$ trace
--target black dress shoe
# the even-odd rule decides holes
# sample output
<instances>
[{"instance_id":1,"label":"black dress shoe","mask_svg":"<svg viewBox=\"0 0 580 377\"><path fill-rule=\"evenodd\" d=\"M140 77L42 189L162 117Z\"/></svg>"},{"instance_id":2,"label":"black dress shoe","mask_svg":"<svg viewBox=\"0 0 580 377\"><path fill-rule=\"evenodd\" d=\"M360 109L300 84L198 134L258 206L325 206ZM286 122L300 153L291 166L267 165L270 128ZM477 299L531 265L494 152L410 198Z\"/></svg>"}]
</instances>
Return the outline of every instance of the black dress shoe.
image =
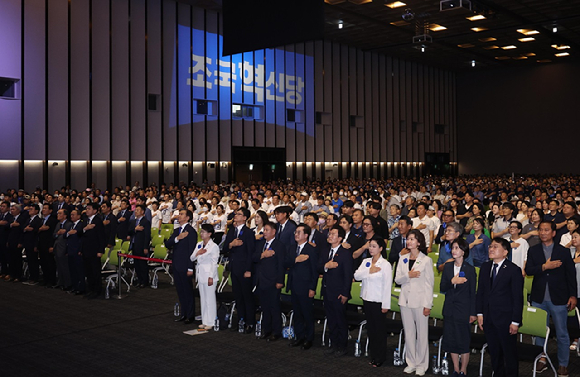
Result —
<instances>
[{"instance_id":1,"label":"black dress shoe","mask_svg":"<svg viewBox=\"0 0 580 377\"><path fill-rule=\"evenodd\" d=\"M307 350L311 348L312 346L312 341L305 341L301 348L303 349L301 350Z\"/></svg>"},{"instance_id":2,"label":"black dress shoe","mask_svg":"<svg viewBox=\"0 0 580 377\"><path fill-rule=\"evenodd\" d=\"M99 293L93 292L86 297L88 300L92 300L97 299L100 295Z\"/></svg>"},{"instance_id":3,"label":"black dress shoe","mask_svg":"<svg viewBox=\"0 0 580 377\"><path fill-rule=\"evenodd\" d=\"M324 351L324 355L327 356L331 356L335 354L337 350L337 349L333 347L330 347Z\"/></svg>"},{"instance_id":4,"label":"black dress shoe","mask_svg":"<svg viewBox=\"0 0 580 377\"><path fill-rule=\"evenodd\" d=\"M267 339L271 336L271 332L267 332L269 333L265 333L258 337L257 339L264 340L262 339Z\"/></svg>"},{"instance_id":5,"label":"black dress shoe","mask_svg":"<svg viewBox=\"0 0 580 377\"><path fill-rule=\"evenodd\" d=\"M139 284L138 288L139 287L140 288L144 288L148 286L145 284Z\"/></svg>"},{"instance_id":6,"label":"black dress shoe","mask_svg":"<svg viewBox=\"0 0 580 377\"><path fill-rule=\"evenodd\" d=\"M282 337L281 334L274 334L270 336L267 340L270 342L276 341L280 339Z\"/></svg>"},{"instance_id":7,"label":"black dress shoe","mask_svg":"<svg viewBox=\"0 0 580 377\"><path fill-rule=\"evenodd\" d=\"M373 362L372 366L375 367L380 367L382 366L384 362Z\"/></svg>"},{"instance_id":8,"label":"black dress shoe","mask_svg":"<svg viewBox=\"0 0 580 377\"><path fill-rule=\"evenodd\" d=\"M297 347L302 345L303 343L304 345L304 340L303 338L301 339L293 340L293 341L289 343L290 347Z\"/></svg>"},{"instance_id":9,"label":"black dress shoe","mask_svg":"<svg viewBox=\"0 0 580 377\"><path fill-rule=\"evenodd\" d=\"M185 321L186 319L186 317L184 316L182 316L176 319L174 319L174 322L178 322Z\"/></svg>"},{"instance_id":10,"label":"black dress shoe","mask_svg":"<svg viewBox=\"0 0 580 377\"><path fill-rule=\"evenodd\" d=\"M195 318L193 317L191 318L189 318L185 319L184 324L191 324L195 322Z\"/></svg>"},{"instance_id":11,"label":"black dress shoe","mask_svg":"<svg viewBox=\"0 0 580 377\"><path fill-rule=\"evenodd\" d=\"M347 351L346 349L342 350L344 349L337 349L337 351L335 352L333 356L337 358L347 355Z\"/></svg>"},{"instance_id":12,"label":"black dress shoe","mask_svg":"<svg viewBox=\"0 0 580 377\"><path fill-rule=\"evenodd\" d=\"M83 295L86 293L83 291L75 291L75 295Z\"/></svg>"},{"instance_id":13,"label":"black dress shoe","mask_svg":"<svg viewBox=\"0 0 580 377\"><path fill-rule=\"evenodd\" d=\"M254 327L254 325L248 325L246 326L245 327L244 334L251 334L255 332Z\"/></svg>"},{"instance_id":14,"label":"black dress shoe","mask_svg":"<svg viewBox=\"0 0 580 377\"><path fill-rule=\"evenodd\" d=\"M72 289L72 287L62 287L61 289L66 292L70 292Z\"/></svg>"}]
</instances>

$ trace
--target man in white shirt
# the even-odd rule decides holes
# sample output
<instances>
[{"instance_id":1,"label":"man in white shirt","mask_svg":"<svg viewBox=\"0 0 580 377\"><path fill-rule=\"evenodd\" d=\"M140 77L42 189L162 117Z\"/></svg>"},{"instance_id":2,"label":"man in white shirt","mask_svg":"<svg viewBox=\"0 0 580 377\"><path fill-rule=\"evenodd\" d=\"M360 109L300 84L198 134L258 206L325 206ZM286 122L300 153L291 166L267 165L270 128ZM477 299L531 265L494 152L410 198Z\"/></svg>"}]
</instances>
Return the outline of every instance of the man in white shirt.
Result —
<instances>
[{"instance_id":1,"label":"man in white shirt","mask_svg":"<svg viewBox=\"0 0 580 377\"><path fill-rule=\"evenodd\" d=\"M426 203L421 202L416 206L417 212L417 217L412 219L413 223L413 228L418 230L425 236L425 240L429 253L431 250L431 246L433 242L434 238L434 233L435 227L432 221L426 214L428 206Z\"/></svg>"}]
</instances>

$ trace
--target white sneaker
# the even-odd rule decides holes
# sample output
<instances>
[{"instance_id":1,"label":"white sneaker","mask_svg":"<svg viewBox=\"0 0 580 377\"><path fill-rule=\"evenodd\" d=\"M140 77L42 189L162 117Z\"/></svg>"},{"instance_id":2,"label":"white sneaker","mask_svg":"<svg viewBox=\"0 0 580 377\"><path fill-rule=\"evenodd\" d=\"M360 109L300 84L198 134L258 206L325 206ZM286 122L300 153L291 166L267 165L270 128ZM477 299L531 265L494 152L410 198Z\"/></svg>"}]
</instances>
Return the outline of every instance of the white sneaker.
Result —
<instances>
[{"instance_id":1,"label":"white sneaker","mask_svg":"<svg viewBox=\"0 0 580 377\"><path fill-rule=\"evenodd\" d=\"M202 316L200 315L196 316L195 317L196 322L197 321L201 321L202 320Z\"/></svg>"},{"instance_id":2,"label":"white sneaker","mask_svg":"<svg viewBox=\"0 0 580 377\"><path fill-rule=\"evenodd\" d=\"M419 376L423 376L425 375L425 371L421 369L417 369L416 371L416 375Z\"/></svg>"},{"instance_id":3,"label":"white sneaker","mask_svg":"<svg viewBox=\"0 0 580 377\"><path fill-rule=\"evenodd\" d=\"M574 341L570 346L570 350L572 351L576 351L578 346L578 341Z\"/></svg>"},{"instance_id":4,"label":"white sneaker","mask_svg":"<svg viewBox=\"0 0 580 377\"><path fill-rule=\"evenodd\" d=\"M404 369L404 373L411 374L416 371L416 368L414 367L408 366Z\"/></svg>"}]
</instances>

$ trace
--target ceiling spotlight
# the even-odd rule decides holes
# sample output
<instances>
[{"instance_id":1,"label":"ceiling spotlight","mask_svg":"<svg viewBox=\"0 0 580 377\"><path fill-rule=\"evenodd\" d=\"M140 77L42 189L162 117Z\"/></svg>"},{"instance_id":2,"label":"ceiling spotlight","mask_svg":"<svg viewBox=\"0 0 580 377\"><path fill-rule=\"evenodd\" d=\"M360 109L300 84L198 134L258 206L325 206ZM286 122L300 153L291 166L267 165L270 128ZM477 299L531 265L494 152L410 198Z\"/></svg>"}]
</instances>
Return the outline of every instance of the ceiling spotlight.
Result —
<instances>
[{"instance_id":1,"label":"ceiling spotlight","mask_svg":"<svg viewBox=\"0 0 580 377\"><path fill-rule=\"evenodd\" d=\"M552 29L553 34L554 33L557 33L558 31L557 25L556 27L555 25Z\"/></svg>"},{"instance_id":2,"label":"ceiling spotlight","mask_svg":"<svg viewBox=\"0 0 580 377\"><path fill-rule=\"evenodd\" d=\"M475 67L476 66L476 62L477 61L473 60L471 62L471 67Z\"/></svg>"},{"instance_id":3,"label":"ceiling spotlight","mask_svg":"<svg viewBox=\"0 0 580 377\"><path fill-rule=\"evenodd\" d=\"M477 14L469 17L467 17L465 18L471 21L474 21L486 19L485 15Z\"/></svg>"},{"instance_id":4,"label":"ceiling spotlight","mask_svg":"<svg viewBox=\"0 0 580 377\"><path fill-rule=\"evenodd\" d=\"M407 5L403 2L399 1L394 1L396 2L393 2L385 4L385 6L392 8L392 9L404 6Z\"/></svg>"},{"instance_id":5,"label":"ceiling spotlight","mask_svg":"<svg viewBox=\"0 0 580 377\"><path fill-rule=\"evenodd\" d=\"M340 20L338 22L338 28L341 29L343 28L343 22L344 21Z\"/></svg>"},{"instance_id":6,"label":"ceiling spotlight","mask_svg":"<svg viewBox=\"0 0 580 377\"><path fill-rule=\"evenodd\" d=\"M414 19L415 15L413 11L409 8L407 8L402 15L402 19L406 21L410 21Z\"/></svg>"},{"instance_id":7,"label":"ceiling spotlight","mask_svg":"<svg viewBox=\"0 0 580 377\"><path fill-rule=\"evenodd\" d=\"M426 48L423 44L421 47L421 52L424 53Z\"/></svg>"}]
</instances>

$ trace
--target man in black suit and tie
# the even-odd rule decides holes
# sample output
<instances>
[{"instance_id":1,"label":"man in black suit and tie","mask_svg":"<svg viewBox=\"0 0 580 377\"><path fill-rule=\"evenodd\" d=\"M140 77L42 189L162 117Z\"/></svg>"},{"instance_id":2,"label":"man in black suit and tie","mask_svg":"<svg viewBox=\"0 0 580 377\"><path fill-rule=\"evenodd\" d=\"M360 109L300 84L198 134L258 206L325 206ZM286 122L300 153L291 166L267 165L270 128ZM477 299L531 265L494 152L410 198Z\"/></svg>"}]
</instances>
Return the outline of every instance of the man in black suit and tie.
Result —
<instances>
[{"instance_id":1,"label":"man in black suit and tie","mask_svg":"<svg viewBox=\"0 0 580 377\"><path fill-rule=\"evenodd\" d=\"M124 241L128 240L128 236L129 220L133 214L128 208L129 204L128 200L124 199L121 203L121 209L117 215L117 236L120 240Z\"/></svg>"},{"instance_id":2,"label":"man in black suit and tie","mask_svg":"<svg viewBox=\"0 0 580 377\"><path fill-rule=\"evenodd\" d=\"M326 352L337 357L346 355L348 339L348 327L346 319L346 304L350 297L350 293L353 277L353 262L352 253L341 246L345 236L344 229L338 226L334 226L328 233L328 242L330 245L330 250L322 269L323 273L322 292L324 299L324 307L326 312L332 348Z\"/></svg>"},{"instance_id":3,"label":"man in black suit and tie","mask_svg":"<svg viewBox=\"0 0 580 377\"><path fill-rule=\"evenodd\" d=\"M71 206L68 205L65 200L65 196L63 194L59 194L58 197L58 201L54 203L53 204L53 213L57 213L59 209L64 209L68 211L70 213L71 208L72 210Z\"/></svg>"},{"instance_id":4,"label":"man in black suit and tie","mask_svg":"<svg viewBox=\"0 0 580 377\"><path fill-rule=\"evenodd\" d=\"M10 201L5 201L0 204L0 279L4 279L9 273L9 266L8 261L9 259L7 245L8 235L10 231L10 225L14 219L10 213Z\"/></svg>"},{"instance_id":5,"label":"man in black suit and tie","mask_svg":"<svg viewBox=\"0 0 580 377\"><path fill-rule=\"evenodd\" d=\"M73 209L70 214L72 225L66 233L65 237L67 241L67 249L68 263L71 281L71 291L68 293L73 293L77 295L84 294L86 289L83 259L81 252L82 244L82 234L85 224L81 219L81 212L77 209Z\"/></svg>"},{"instance_id":6,"label":"man in black suit and tie","mask_svg":"<svg viewBox=\"0 0 580 377\"><path fill-rule=\"evenodd\" d=\"M398 223L399 236L394 238L391 243L391 249L388 260L391 265L395 266L398 261L400 256L409 253L408 249L406 249L406 239L409 232L412 229L413 225L411 218L406 215L402 215L404 216L400 216ZM396 272L396 266L395 269Z\"/></svg>"},{"instance_id":7,"label":"man in black suit and tie","mask_svg":"<svg viewBox=\"0 0 580 377\"><path fill-rule=\"evenodd\" d=\"M244 332L248 334L252 333L255 323L255 307L254 298L252 293L253 285L252 277L253 267L253 254L255 250L255 233L245 225L251 213L245 208L240 208L235 212L234 221L227 234L224 245L229 251L229 258L231 270L232 286L239 320L243 319L245 323L245 328Z\"/></svg>"},{"instance_id":8,"label":"man in black suit and tie","mask_svg":"<svg viewBox=\"0 0 580 377\"><path fill-rule=\"evenodd\" d=\"M522 320L523 300L523 278L521 269L506 258L511 249L510 242L500 237L495 237L489 247L489 257L491 261L486 262L481 266L476 297L476 309L479 327L485 332L491 358L494 377L511 376L518 376L517 333Z\"/></svg>"},{"instance_id":9,"label":"man in black suit and tie","mask_svg":"<svg viewBox=\"0 0 580 377\"><path fill-rule=\"evenodd\" d=\"M151 238L151 224L144 215L145 211L145 205L141 204L136 206L135 211L135 219L129 221L129 225L128 234L131 238L130 248L135 256L148 257L149 255L149 249ZM145 260L135 259L135 268L138 279L139 288L145 288L149 283L148 263Z\"/></svg>"},{"instance_id":10,"label":"man in black suit and tie","mask_svg":"<svg viewBox=\"0 0 580 377\"><path fill-rule=\"evenodd\" d=\"M317 255L321 255L322 254L326 255L328 252L329 244L328 246L327 238L323 233L318 230L318 224L319 218L317 214L312 212L310 212L304 215L304 223L310 227L310 233L308 239L309 244L315 248Z\"/></svg>"},{"instance_id":11,"label":"man in black suit and tie","mask_svg":"<svg viewBox=\"0 0 580 377\"><path fill-rule=\"evenodd\" d=\"M52 249L50 251L54 256L56 264L56 270L58 274L58 278L57 285L61 287L65 291L70 291L72 288L70 272L68 262L66 234L72 227L72 222L68 220L68 212L65 208L57 211L57 218L58 222L53 233L53 237L54 241Z\"/></svg>"},{"instance_id":12,"label":"man in black suit and tie","mask_svg":"<svg viewBox=\"0 0 580 377\"><path fill-rule=\"evenodd\" d=\"M115 245L115 240L117 232L117 224L118 226L117 218L113 215L111 202L105 200L101 205L101 215L105 231L106 248L107 246L111 251Z\"/></svg>"},{"instance_id":13,"label":"man in black suit and tie","mask_svg":"<svg viewBox=\"0 0 580 377\"><path fill-rule=\"evenodd\" d=\"M49 287L56 286L56 265L54 255L52 251L54 242L53 233L58 221L55 215L53 215L53 206L45 202L42 209L42 216L43 214L42 225L38 231L38 251L43 274L43 284Z\"/></svg>"},{"instance_id":14,"label":"man in black suit and tie","mask_svg":"<svg viewBox=\"0 0 580 377\"><path fill-rule=\"evenodd\" d=\"M534 276L531 294L532 306L538 307L545 310L548 314L548 325L551 317L554 323L557 341L559 366L557 371L559 376L567 376L569 359L569 337L567 325L567 312L574 309L577 304L577 288L574 262L571 257L570 251L554 241L556 234L556 223L551 221L543 221L539 224L538 231L541 243L529 249L525 269L527 276ZM547 369L547 359L542 357L537 361L536 370L541 372ZM536 345L544 345L544 339L536 336Z\"/></svg>"},{"instance_id":15,"label":"man in black suit and tie","mask_svg":"<svg viewBox=\"0 0 580 377\"><path fill-rule=\"evenodd\" d=\"M83 260L85 272L87 279L87 293L86 295L88 299L95 299L101 294L101 258L106 246L105 231L102 219L98 216L99 204L95 202L92 202L87 204L85 213L87 217L87 224L83 227L82 251Z\"/></svg>"},{"instance_id":16,"label":"man in black suit and tie","mask_svg":"<svg viewBox=\"0 0 580 377\"><path fill-rule=\"evenodd\" d=\"M193 290L193 263L190 258L195 249L197 242L197 232L189 223L193 217L192 211L183 209L179 213L178 219L179 227L175 228L171 237L165 241L166 248L172 249L172 271L181 307L182 316L175 321L177 322L184 321L186 325L193 323L195 319L195 298ZM143 208L138 212L143 216Z\"/></svg>"},{"instance_id":17,"label":"man in black suit and tie","mask_svg":"<svg viewBox=\"0 0 580 377\"><path fill-rule=\"evenodd\" d=\"M42 219L38 216L40 209L37 204L29 205L29 218L23 230L22 240L22 244L24 248L28 264L29 276L29 281L23 283L30 285L37 285L39 278L39 267L38 244L38 231L42 224Z\"/></svg>"},{"instance_id":18,"label":"man in black suit and tie","mask_svg":"<svg viewBox=\"0 0 580 377\"><path fill-rule=\"evenodd\" d=\"M288 252L286 256L286 264L289 268L288 277L288 284L286 291L291 290L291 299L294 316L294 322L295 340L290 343L290 346L295 347L302 346L302 349L307 350L311 348L314 337L314 298L316 291L318 280L318 263L319 257L316 248L311 245L308 241L312 229L306 224L300 224L295 231L296 249Z\"/></svg>"},{"instance_id":19,"label":"man in black suit and tie","mask_svg":"<svg viewBox=\"0 0 580 377\"><path fill-rule=\"evenodd\" d=\"M278 226L276 238L281 241L283 245L285 245L287 253L293 251L296 247L296 243L294 237L294 232L296 228L296 224L291 220L289 219L292 212L291 207L287 206L281 206L276 208L274 212Z\"/></svg>"},{"instance_id":20,"label":"man in black suit and tie","mask_svg":"<svg viewBox=\"0 0 580 377\"><path fill-rule=\"evenodd\" d=\"M276 224L269 222L264 225L264 237L256 243L256 250L254 254L254 261L257 265L256 271L257 279L257 290L262 312L262 334L259 339L266 339L269 341L277 341L282 335L282 327L280 303L280 291L284 284L284 279L285 271L284 267L286 248L279 240L275 239L276 229Z\"/></svg>"}]
</instances>

